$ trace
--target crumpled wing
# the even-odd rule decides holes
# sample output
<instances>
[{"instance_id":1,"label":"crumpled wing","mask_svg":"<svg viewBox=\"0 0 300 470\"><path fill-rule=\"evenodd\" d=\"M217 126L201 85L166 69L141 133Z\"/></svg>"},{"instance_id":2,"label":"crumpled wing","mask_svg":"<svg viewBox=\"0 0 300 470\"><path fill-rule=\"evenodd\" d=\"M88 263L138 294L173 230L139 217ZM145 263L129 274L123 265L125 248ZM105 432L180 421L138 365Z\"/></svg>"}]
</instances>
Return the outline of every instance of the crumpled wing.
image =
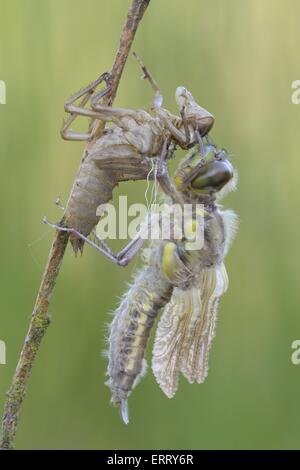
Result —
<instances>
[{"instance_id":1,"label":"crumpled wing","mask_svg":"<svg viewBox=\"0 0 300 470\"><path fill-rule=\"evenodd\" d=\"M202 383L208 375L208 361L211 344L216 332L216 326L218 314L218 304L221 296L227 291L228 285L228 278L224 263L219 267L208 270L203 272L200 289L201 294L201 310L194 313L197 318L194 323L190 324L186 340L186 347L182 352L180 370L187 379L190 384L195 382Z\"/></svg>"},{"instance_id":2,"label":"crumpled wing","mask_svg":"<svg viewBox=\"0 0 300 470\"><path fill-rule=\"evenodd\" d=\"M228 278L224 264L220 266L203 271L201 275L200 286L185 290L175 288L171 299L165 308L157 328L153 352L152 369L158 383L166 395L171 399L177 392L180 370L190 383L196 382L200 383L204 381L208 372L208 356L212 341L215 335L218 303L220 298L226 291L228 287Z\"/></svg>"}]
</instances>

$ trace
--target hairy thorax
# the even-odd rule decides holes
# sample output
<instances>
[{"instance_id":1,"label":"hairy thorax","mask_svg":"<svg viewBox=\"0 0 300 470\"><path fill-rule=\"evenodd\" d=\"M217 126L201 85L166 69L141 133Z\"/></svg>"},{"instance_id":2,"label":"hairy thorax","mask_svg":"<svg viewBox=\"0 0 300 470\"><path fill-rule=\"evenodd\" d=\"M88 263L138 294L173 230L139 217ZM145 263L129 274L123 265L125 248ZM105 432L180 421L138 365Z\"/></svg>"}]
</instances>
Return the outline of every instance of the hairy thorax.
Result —
<instances>
[{"instance_id":1,"label":"hairy thorax","mask_svg":"<svg viewBox=\"0 0 300 470\"><path fill-rule=\"evenodd\" d=\"M226 238L224 222L222 214L217 207L209 214L208 219L205 223L204 234L204 244L203 249L201 255L201 264L203 268L209 268L215 266L219 264L223 261L224 256L225 236Z\"/></svg>"},{"instance_id":2,"label":"hairy thorax","mask_svg":"<svg viewBox=\"0 0 300 470\"><path fill-rule=\"evenodd\" d=\"M187 289L199 285L199 277L204 270L216 267L223 262L225 253L226 231L222 213L217 207L212 211L205 214L203 230L204 228L203 238L199 248L191 248L190 242L184 237L179 240L165 240L161 242L161 264L164 275L170 281L173 286L183 289Z\"/></svg>"}]
</instances>

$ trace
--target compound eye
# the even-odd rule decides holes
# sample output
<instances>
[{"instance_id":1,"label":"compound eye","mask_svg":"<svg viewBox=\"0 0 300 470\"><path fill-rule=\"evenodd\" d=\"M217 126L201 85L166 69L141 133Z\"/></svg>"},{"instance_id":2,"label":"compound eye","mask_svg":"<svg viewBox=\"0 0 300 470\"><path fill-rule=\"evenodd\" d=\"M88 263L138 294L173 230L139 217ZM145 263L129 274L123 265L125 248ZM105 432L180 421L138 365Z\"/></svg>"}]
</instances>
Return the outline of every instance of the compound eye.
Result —
<instances>
[{"instance_id":1,"label":"compound eye","mask_svg":"<svg viewBox=\"0 0 300 470\"><path fill-rule=\"evenodd\" d=\"M214 160L214 161L205 166L200 170L198 175L192 180L191 185L193 189L207 193L213 193L219 191L232 179L234 172L232 166L228 160Z\"/></svg>"}]
</instances>

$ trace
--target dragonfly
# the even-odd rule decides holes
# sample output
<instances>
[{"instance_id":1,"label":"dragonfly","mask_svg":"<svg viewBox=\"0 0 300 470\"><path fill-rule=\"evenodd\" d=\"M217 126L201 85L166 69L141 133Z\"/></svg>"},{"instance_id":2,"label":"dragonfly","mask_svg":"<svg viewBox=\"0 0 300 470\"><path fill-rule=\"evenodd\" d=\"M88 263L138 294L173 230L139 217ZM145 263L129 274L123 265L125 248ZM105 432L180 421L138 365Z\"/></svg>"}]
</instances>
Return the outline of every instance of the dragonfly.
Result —
<instances>
[{"instance_id":1,"label":"dragonfly","mask_svg":"<svg viewBox=\"0 0 300 470\"><path fill-rule=\"evenodd\" d=\"M167 163L168 157L168 146L166 141L158 163L157 179L167 206L171 204L183 207L187 204L192 205L193 209L188 218L173 220L173 230L177 223L184 224L181 237L175 236L175 229L170 237L150 241L150 245L142 252L143 266L134 276L132 283L115 312L110 328L108 357L107 382L112 394L111 403L120 407L123 421L129 423L128 399L132 391L144 375L147 367L145 353L150 334L161 309L163 309L156 331L152 359L152 369L157 382L167 397L172 398L178 389L179 376L181 372L189 383L201 383L207 378L209 353L216 330L219 300L228 289L228 278L224 261L237 230L238 220L236 214L231 210L224 210L219 202L227 193L236 188L237 174L225 150L219 149L207 138L200 151L199 145L193 147L179 164L173 178L169 174ZM125 255L126 265L138 252L146 240L138 235L121 252ZM191 249L191 245L194 241L201 222L203 230L203 243L196 249ZM101 253L105 248L94 245ZM113 258L112 252L108 252L113 260L119 264L118 260ZM84 241L91 242L77 232L78 237L83 237Z\"/></svg>"},{"instance_id":2,"label":"dragonfly","mask_svg":"<svg viewBox=\"0 0 300 470\"><path fill-rule=\"evenodd\" d=\"M214 123L214 117L197 103L185 87L177 87L176 100L180 109L180 117L172 115L162 107L162 96L156 83L139 58L145 78L149 80L155 92L152 111L116 109L102 106L97 102L109 91L109 76L102 77L108 87L99 93L95 91L100 80L72 97L65 108L71 116L62 129L64 138L77 140L92 139L92 132L82 135L69 130L71 124L78 114L113 123L93 145L86 155L82 167L86 166L73 189L66 211L65 225L49 224L57 229L69 232L74 236L73 245L75 250L87 243L93 246L116 264L126 266L141 249L145 241L139 234L116 255L92 228L98 223L97 207L110 199L114 186L125 179L146 179L154 161L157 166L156 177L166 201L184 207L185 203L204 206L201 215L203 222L204 238L203 246L196 250L189 250L200 219L196 210L192 212L181 238L153 240L142 256L144 264L141 270L135 274L131 285L115 313L110 329L108 357L107 382L112 394L111 402L120 407L123 421L129 423L128 400L131 393L146 371L145 353L150 334L161 309L163 311L156 330L152 361L152 371L163 392L170 398L176 394L180 372L191 383L204 381L208 373L208 357L216 327L219 300L228 288L228 279L224 261L237 229L237 217L233 211L222 209L218 202L230 191L235 188L237 176L226 151L215 147L208 134ZM179 164L173 178L168 173L168 159L174 154L177 145L188 150L186 157ZM91 231L95 235L97 244L87 237ZM76 106L73 102L82 97L81 106ZM84 107L90 98L92 110Z\"/></svg>"},{"instance_id":3,"label":"dragonfly","mask_svg":"<svg viewBox=\"0 0 300 470\"><path fill-rule=\"evenodd\" d=\"M77 141L90 141L91 143L86 150L62 220L60 225L70 232L70 238L74 251L82 251L85 240L82 236L87 237L92 233L100 218L97 208L102 205L111 201L114 188L120 183L124 181L146 180L151 170L155 158L162 154L165 139L169 139L174 149L178 144L182 149L186 149L198 142L201 146L201 138L208 134L214 123L214 117L210 112L198 105L190 92L183 86L177 87L175 96L180 115L175 115L162 107L163 101L163 96L156 82L139 57L135 54L136 58L143 73L143 78L148 80L154 92L154 97L152 105L148 111L140 109L115 108L101 105L101 100L111 92L111 76L108 72L103 74L93 82L70 97L66 102L64 108L69 117L65 121L61 130L62 139ZM90 119L90 124L87 132L79 132L71 129L72 124L79 115ZM99 136L95 135L95 122L103 121L105 125L104 132Z\"/></svg>"},{"instance_id":4,"label":"dragonfly","mask_svg":"<svg viewBox=\"0 0 300 470\"><path fill-rule=\"evenodd\" d=\"M144 375L147 367L145 353L150 334L161 309L163 309L156 331L152 359L152 369L157 382L167 397L172 398L178 389L179 374L182 373L189 383L202 383L208 375L208 359L212 341L215 335L219 300L228 288L228 278L224 261L237 229L237 216L232 210L223 210L219 202L227 193L236 188L237 174L229 159L227 151L217 149L210 141L202 147L202 154L197 146L191 149L178 167L173 178L170 177L167 166L163 160L158 176L162 192L169 203L175 203L182 206L187 203L202 207L204 242L200 249L190 250L196 232L190 228L199 223L195 211L191 212L190 219L185 221L186 229L181 238L174 238L152 241L150 246L143 255L144 265L135 275L131 286L124 296L115 314L110 329L108 359L108 384L112 394L111 403L120 406L122 418L125 423L129 423L128 398L134 388Z\"/></svg>"}]
</instances>

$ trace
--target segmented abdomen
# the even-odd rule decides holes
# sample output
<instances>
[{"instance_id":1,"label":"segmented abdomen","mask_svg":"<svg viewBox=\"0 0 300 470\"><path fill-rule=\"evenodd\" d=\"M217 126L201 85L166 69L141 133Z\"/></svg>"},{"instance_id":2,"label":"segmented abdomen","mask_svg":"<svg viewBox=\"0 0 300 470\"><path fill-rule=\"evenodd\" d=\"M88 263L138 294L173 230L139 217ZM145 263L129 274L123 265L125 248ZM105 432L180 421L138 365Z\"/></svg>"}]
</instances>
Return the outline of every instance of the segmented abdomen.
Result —
<instances>
[{"instance_id":1,"label":"segmented abdomen","mask_svg":"<svg viewBox=\"0 0 300 470\"><path fill-rule=\"evenodd\" d=\"M127 399L136 384L146 371L146 362L144 358L145 350L151 329L155 319L160 309L170 300L173 288L167 280L163 279L157 269L153 266L149 266L140 272L118 308L111 326L111 331L109 341L110 346L109 351L108 379L107 384L110 388L112 393L112 403L121 405L123 418L126 423L128 420L127 409Z\"/></svg>"},{"instance_id":2,"label":"segmented abdomen","mask_svg":"<svg viewBox=\"0 0 300 470\"><path fill-rule=\"evenodd\" d=\"M112 171L100 169L92 157L87 153L77 176L68 202L66 212L64 218L64 224L68 227L75 229L87 237L99 221L99 217L96 213L99 205L109 202L112 198L112 192L118 181L117 177ZM81 248L83 244L82 240L71 236L72 245L75 251Z\"/></svg>"}]
</instances>

